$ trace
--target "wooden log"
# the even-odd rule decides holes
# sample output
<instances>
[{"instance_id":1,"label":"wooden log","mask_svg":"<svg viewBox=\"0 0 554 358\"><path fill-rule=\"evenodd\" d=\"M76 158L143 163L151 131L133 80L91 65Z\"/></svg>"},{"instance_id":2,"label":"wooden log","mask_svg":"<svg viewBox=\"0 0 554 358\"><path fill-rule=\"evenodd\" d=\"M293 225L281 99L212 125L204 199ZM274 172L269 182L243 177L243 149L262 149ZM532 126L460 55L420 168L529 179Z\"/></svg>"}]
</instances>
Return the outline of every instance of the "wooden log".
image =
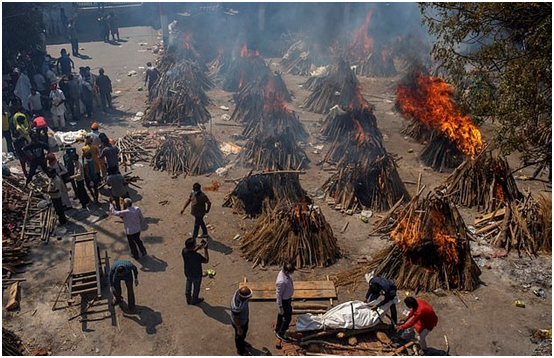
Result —
<instances>
[{"instance_id":1,"label":"wooden log","mask_svg":"<svg viewBox=\"0 0 554 358\"><path fill-rule=\"evenodd\" d=\"M326 304L310 303L293 303L293 309L299 309L297 310L306 309L313 309L326 310L330 307Z\"/></svg>"},{"instance_id":2,"label":"wooden log","mask_svg":"<svg viewBox=\"0 0 554 358\"><path fill-rule=\"evenodd\" d=\"M301 338L301 341L304 341L313 340L314 338L318 338L326 336L335 334L343 331L344 330L335 329L332 329L323 331L310 335L306 336Z\"/></svg>"},{"instance_id":3,"label":"wooden log","mask_svg":"<svg viewBox=\"0 0 554 358\"><path fill-rule=\"evenodd\" d=\"M19 306L18 294L19 288L19 282L15 282L9 287L8 292L8 300L6 305L6 309L9 310L13 310L18 308Z\"/></svg>"},{"instance_id":4,"label":"wooden log","mask_svg":"<svg viewBox=\"0 0 554 358\"><path fill-rule=\"evenodd\" d=\"M293 309L292 313L293 315L308 314L308 313L313 314L323 314L327 312L327 310L306 309Z\"/></svg>"}]
</instances>

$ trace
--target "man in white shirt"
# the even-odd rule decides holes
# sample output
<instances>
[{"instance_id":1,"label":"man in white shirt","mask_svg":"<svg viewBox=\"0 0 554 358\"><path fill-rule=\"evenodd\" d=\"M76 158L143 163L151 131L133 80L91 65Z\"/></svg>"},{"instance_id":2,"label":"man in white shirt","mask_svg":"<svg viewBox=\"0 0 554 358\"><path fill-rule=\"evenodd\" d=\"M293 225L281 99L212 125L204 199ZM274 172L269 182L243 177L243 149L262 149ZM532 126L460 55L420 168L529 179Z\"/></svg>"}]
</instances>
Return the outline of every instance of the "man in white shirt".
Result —
<instances>
[{"instance_id":1,"label":"man in white shirt","mask_svg":"<svg viewBox=\"0 0 554 358\"><path fill-rule=\"evenodd\" d=\"M50 98L52 102L51 112L53 116L54 126L57 129L61 127L65 127L65 101L66 99L63 93L57 86L57 84L52 84L51 87Z\"/></svg>"},{"instance_id":2,"label":"man in white shirt","mask_svg":"<svg viewBox=\"0 0 554 358\"><path fill-rule=\"evenodd\" d=\"M43 109L41 101L41 96L39 92L34 88L31 88L31 93L28 97L27 102L28 100L28 106L29 110L32 114L42 116L43 114Z\"/></svg>"}]
</instances>

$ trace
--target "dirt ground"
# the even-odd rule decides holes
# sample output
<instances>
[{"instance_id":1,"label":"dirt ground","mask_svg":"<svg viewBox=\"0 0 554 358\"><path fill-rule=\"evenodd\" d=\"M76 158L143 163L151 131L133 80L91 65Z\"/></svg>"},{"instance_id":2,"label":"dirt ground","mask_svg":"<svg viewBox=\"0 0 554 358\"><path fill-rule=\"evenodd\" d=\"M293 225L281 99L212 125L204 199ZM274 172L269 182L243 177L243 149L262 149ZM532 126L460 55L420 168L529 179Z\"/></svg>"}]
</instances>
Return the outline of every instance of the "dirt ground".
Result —
<instances>
[{"instance_id":1,"label":"dirt ground","mask_svg":"<svg viewBox=\"0 0 554 358\"><path fill-rule=\"evenodd\" d=\"M213 175L172 179L167 173L153 171L146 162L132 172L142 178L141 187L130 194L147 218L142 236L150 257L137 261L131 259L121 220L108 215L107 196L101 196L102 205L89 212L70 211L71 223L59 231L61 239L52 238L49 244L33 242L31 259L35 263L27 268L21 292L21 309L15 312L3 312L3 325L15 331L31 349L39 347L47 348L55 355L235 355L235 349L229 315L230 298L244 276L250 281L273 281L277 275L278 267L254 268L241 257L234 237L253 225L253 220L243 220L222 206L223 198L235 185ZM552 259L548 255L532 260L512 254L508 258L481 259L483 285L474 292L439 297L433 294L420 295L433 305L439 317L439 324L428 338L428 343L438 354L445 349L444 335L448 337L451 355L531 355L535 346L530 340L530 330L552 328ZM132 260L139 268L140 285L135 289L139 313L131 315L116 308L117 324L108 319L82 325L75 320L67 320L77 312L76 308L52 311L52 306L69 270L70 233L97 230L101 252L108 251L111 262L119 258ZM94 119L100 123L100 130L114 139L142 125L131 120L136 112L145 110L146 91L137 91L143 84L143 67L148 60L154 62L156 55L146 49L160 40L159 34L149 27L120 28L121 37L126 41L118 45L95 42L81 43L81 52L91 59L74 59L76 67L89 65L95 74L102 66L113 81L115 110L106 115L96 112ZM311 160L310 169L301 178L302 185L314 198L332 227L345 257L331 267L302 270L295 272L295 280L319 280L355 265L358 257L370 257L385 245L385 240L368 236L378 215L365 224L355 216L347 216L329 208L322 199L316 199L316 191L329 175L318 166L323 154L315 154L312 145L323 144L316 136L322 116L305 111L299 107L309 93L300 87L306 78L284 75L288 88L295 94L291 106L312 135L305 148ZM399 173L412 194L420 172L424 184L430 189L442 182L448 174L434 172L416 160L423 146L403 137L400 130L406 122L394 110L394 88L398 78L387 79L360 78L365 98L376 106L375 114L388 151L398 156ZM197 306L186 306L184 295L184 279L181 249L192 228L193 220L189 214L178 214L194 181L209 186L214 179L223 184L219 191L207 193L214 205L206 220L211 227L210 263L204 266L218 272L214 279L204 279L201 293L206 302ZM277 314L274 302L251 302L248 339L259 353L265 347L278 356L272 326ZM241 132L241 127L220 125L223 105L234 109L230 94L216 88L208 93L215 103L209 108L214 124L207 126L219 141L231 141L230 136ZM542 181L517 181L520 189L551 196L551 186ZM355 292L349 293L341 289L338 294L340 302L363 298L367 285L362 283ZM230 170L228 178L240 178L249 170L237 167ZM466 224L470 225L478 212L461 209ZM489 255L495 251L489 247L473 243L474 251ZM534 286L543 288L548 296L544 301L531 292ZM69 48L67 44L48 46L48 52L56 56L62 47ZM83 118L74 127L88 129L91 121ZM512 303L516 299L525 300L526 308L518 308ZM339 231L348 220L350 225L343 235ZM270 66L277 71L279 59L274 59ZM510 158L512 168L518 165L516 156ZM530 176L531 168L516 174ZM487 139L492 129L487 127L483 130ZM137 76L127 76L132 69L138 72ZM402 291L401 300L409 292Z\"/></svg>"}]
</instances>

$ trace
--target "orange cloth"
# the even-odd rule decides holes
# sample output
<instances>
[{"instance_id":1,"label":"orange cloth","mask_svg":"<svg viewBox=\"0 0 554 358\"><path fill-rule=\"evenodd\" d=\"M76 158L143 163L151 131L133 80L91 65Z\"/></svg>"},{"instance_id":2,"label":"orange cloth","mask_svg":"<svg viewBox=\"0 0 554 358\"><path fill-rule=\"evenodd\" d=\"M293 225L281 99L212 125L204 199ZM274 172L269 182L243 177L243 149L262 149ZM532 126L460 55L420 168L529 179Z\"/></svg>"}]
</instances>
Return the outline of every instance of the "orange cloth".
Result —
<instances>
[{"instance_id":1,"label":"orange cloth","mask_svg":"<svg viewBox=\"0 0 554 358\"><path fill-rule=\"evenodd\" d=\"M90 144L91 145L86 145L82 147L82 158L85 158L87 152L91 152L93 161L94 163L94 169L98 174L101 170L101 165L99 155L99 149L97 146Z\"/></svg>"}]
</instances>

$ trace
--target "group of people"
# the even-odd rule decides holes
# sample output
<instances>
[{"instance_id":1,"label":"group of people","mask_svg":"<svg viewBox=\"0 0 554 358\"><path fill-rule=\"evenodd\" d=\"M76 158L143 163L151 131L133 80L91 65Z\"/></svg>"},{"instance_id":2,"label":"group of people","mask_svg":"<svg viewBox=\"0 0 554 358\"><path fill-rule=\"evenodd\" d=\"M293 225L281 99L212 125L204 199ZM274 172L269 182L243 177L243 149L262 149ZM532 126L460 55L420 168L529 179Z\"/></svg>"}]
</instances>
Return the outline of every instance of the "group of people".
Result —
<instances>
[{"instance_id":1,"label":"group of people","mask_svg":"<svg viewBox=\"0 0 554 358\"><path fill-rule=\"evenodd\" d=\"M100 36L104 42L110 42L110 33L113 41L116 41L116 35L117 37L117 41L120 41L119 32L119 20L116 14L112 10L109 14L101 13L100 14L97 19L100 27Z\"/></svg>"}]
</instances>

